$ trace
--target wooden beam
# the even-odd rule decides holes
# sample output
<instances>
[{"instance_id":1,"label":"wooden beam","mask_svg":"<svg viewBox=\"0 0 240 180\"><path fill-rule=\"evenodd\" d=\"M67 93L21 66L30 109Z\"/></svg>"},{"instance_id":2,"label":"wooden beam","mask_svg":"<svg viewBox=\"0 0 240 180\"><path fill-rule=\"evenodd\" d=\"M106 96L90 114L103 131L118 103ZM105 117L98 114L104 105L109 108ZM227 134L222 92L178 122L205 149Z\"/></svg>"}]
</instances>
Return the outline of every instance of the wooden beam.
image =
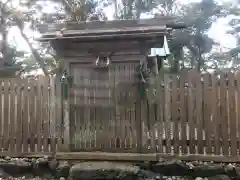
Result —
<instances>
[{"instance_id":1,"label":"wooden beam","mask_svg":"<svg viewBox=\"0 0 240 180\"><path fill-rule=\"evenodd\" d=\"M240 161L240 157L239 155L235 156L213 155L172 155L161 153L156 154L154 153L147 154L137 153L116 153L96 152L68 152L70 153L64 152L57 152L55 156L57 160L73 160L80 161L84 160L89 161L126 161L130 162L139 161L149 161L156 162L162 159L168 160L172 160L193 161L210 161L226 163L239 163Z\"/></svg>"},{"instance_id":2,"label":"wooden beam","mask_svg":"<svg viewBox=\"0 0 240 180\"><path fill-rule=\"evenodd\" d=\"M156 161L157 159L157 158L156 154L149 154L131 153L115 153L97 152L72 152L68 153L62 152L57 152L56 155L56 159L61 160L86 160L113 161Z\"/></svg>"},{"instance_id":3,"label":"wooden beam","mask_svg":"<svg viewBox=\"0 0 240 180\"><path fill-rule=\"evenodd\" d=\"M52 35L42 36L42 37L37 39L38 41L43 42L55 40L80 40L83 42L87 42L91 41L95 42L101 40L115 40L113 41L120 40L140 40L140 38L143 39L152 39L150 38L158 39L156 38L161 37L164 35L168 34L167 29L166 31L150 33L146 33L130 34L121 34L103 35L82 35L80 34L72 36L62 36Z\"/></svg>"}]
</instances>

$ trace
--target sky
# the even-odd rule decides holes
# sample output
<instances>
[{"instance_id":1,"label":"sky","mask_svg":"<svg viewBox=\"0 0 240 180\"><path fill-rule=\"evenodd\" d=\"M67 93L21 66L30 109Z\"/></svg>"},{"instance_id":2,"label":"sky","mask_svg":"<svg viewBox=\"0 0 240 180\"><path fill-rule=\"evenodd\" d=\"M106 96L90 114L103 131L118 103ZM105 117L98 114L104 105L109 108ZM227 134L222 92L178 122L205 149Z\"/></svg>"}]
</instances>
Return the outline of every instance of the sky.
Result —
<instances>
[{"instance_id":1,"label":"sky","mask_svg":"<svg viewBox=\"0 0 240 180\"><path fill-rule=\"evenodd\" d=\"M236 46L236 42L233 36L226 34L227 29L229 28L227 24L228 23L228 19L224 19L224 18L218 20L214 23L212 27L209 31L209 36L211 37L221 44L222 49L231 48L235 47ZM17 28L12 28L10 31L9 36L9 40L18 47L19 50L28 51L29 51L29 49L26 43L22 38ZM107 8L106 7L105 11L107 15L110 20L113 18L113 11L114 11L112 6L111 6ZM27 29L26 29L25 33L34 40L39 34L34 33ZM53 8L50 4L45 7L44 11L48 12L52 10ZM182 3L187 3L191 1L200 1L198 0L178 0ZM233 2L238 0L218 0L220 3L225 1L225 2L229 1Z\"/></svg>"}]
</instances>

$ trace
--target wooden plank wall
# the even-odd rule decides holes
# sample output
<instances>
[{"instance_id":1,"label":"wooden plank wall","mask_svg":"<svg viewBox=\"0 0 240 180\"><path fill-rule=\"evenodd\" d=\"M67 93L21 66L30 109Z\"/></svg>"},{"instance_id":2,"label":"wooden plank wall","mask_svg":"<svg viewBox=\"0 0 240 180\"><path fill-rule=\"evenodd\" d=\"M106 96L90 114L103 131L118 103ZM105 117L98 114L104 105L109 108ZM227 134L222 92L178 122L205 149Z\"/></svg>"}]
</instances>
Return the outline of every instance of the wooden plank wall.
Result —
<instances>
[{"instance_id":1,"label":"wooden plank wall","mask_svg":"<svg viewBox=\"0 0 240 180\"><path fill-rule=\"evenodd\" d=\"M55 152L57 147L56 144L57 140L56 121L56 97L55 88L56 84L54 79L40 76L36 79L0 79L0 154L5 152L16 153L41 152Z\"/></svg>"}]
</instances>

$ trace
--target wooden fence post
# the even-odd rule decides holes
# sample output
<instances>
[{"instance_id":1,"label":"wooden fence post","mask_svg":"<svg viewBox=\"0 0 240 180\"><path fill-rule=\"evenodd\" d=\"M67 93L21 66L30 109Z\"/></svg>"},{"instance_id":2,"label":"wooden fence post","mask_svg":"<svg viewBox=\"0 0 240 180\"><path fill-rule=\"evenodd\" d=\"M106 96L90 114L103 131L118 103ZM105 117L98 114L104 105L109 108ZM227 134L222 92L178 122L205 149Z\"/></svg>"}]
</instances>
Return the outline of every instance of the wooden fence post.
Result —
<instances>
[{"instance_id":1,"label":"wooden fence post","mask_svg":"<svg viewBox=\"0 0 240 180\"><path fill-rule=\"evenodd\" d=\"M57 151L63 151L65 150L63 142L63 129L64 131L63 122L63 109L62 104L63 106L62 91L62 85L60 81L61 76L59 75L61 74L57 74L55 78L55 82L56 90L55 88L56 95L55 93L56 103L55 109L56 113L56 123L57 141Z\"/></svg>"},{"instance_id":2,"label":"wooden fence post","mask_svg":"<svg viewBox=\"0 0 240 180\"><path fill-rule=\"evenodd\" d=\"M68 79L66 76L66 81L67 81L64 87L63 87L64 89L61 88L63 92L60 97L62 98L62 102L63 108L62 110L63 114L62 119L63 117L63 124L62 122L63 128L62 127L63 138L63 144L59 147L59 151L65 152L69 152L70 150L70 123L69 112L70 114L69 99L70 96L69 91L69 84ZM71 64L66 64L65 66L67 70L68 74L69 73L70 65ZM59 75L59 83L61 83L60 80L61 77ZM66 93L68 94L65 94Z\"/></svg>"}]
</instances>

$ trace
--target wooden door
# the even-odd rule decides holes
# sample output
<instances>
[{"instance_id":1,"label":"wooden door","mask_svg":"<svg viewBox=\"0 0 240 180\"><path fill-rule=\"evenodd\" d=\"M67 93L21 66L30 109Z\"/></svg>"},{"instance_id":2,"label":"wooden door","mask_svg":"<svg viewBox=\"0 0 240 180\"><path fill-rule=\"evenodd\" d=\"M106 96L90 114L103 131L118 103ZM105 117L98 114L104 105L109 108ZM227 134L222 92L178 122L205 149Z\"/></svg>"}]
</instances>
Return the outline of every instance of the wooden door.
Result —
<instances>
[{"instance_id":1,"label":"wooden door","mask_svg":"<svg viewBox=\"0 0 240 180\"><path fill-rule=\"evenodd\" d=\"M135 75L136 63L120 63L114 64L107 68L97 68L90 64L72 64L70 68L71 74L73 77L73 83L70 92L70 132L72 148L72 151L93 151L116 152L122 151L127 152L133 152L137 151L137 137L139 133L139 124L136 119L136 100L137 88Z\"/></svg>"}]
</instances>

